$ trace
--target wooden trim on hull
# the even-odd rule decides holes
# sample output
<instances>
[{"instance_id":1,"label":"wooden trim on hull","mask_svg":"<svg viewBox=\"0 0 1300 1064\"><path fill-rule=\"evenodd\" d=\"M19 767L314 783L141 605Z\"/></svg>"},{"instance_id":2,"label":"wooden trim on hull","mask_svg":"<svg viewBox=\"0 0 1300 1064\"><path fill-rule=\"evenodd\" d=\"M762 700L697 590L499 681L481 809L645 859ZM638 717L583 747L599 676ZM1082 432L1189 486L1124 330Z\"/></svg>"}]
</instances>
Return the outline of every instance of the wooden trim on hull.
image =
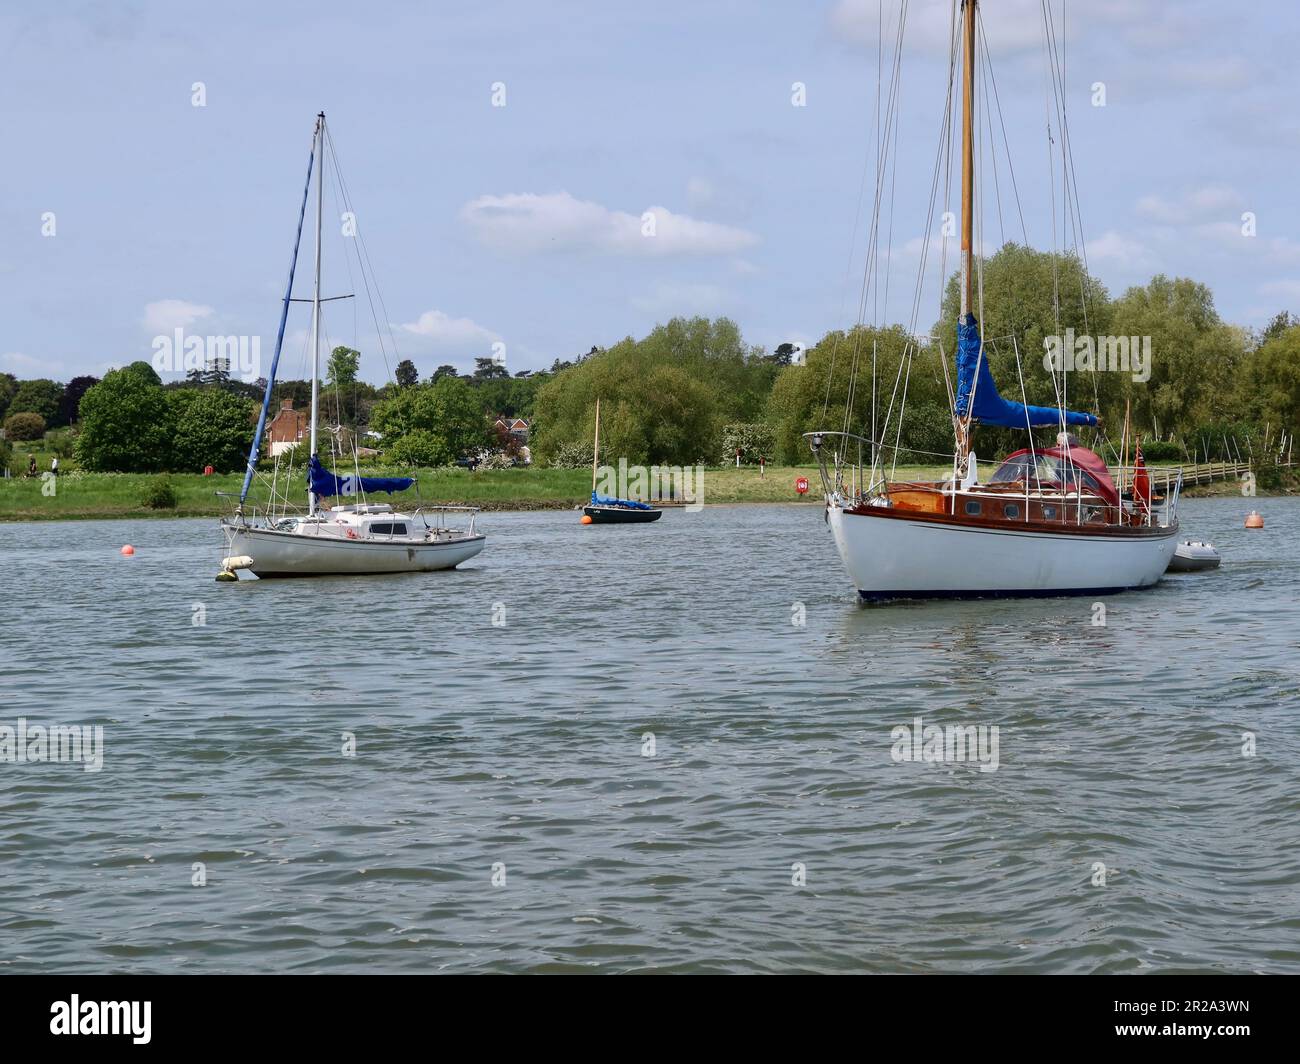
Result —
<instances>
[{"instance_id":1,"label":"wooden trim on hull","mask_svg":"<svg viewBox=\"0 0 1300 1064\"><path fill-rule=\"evenodd\" d=\"M844 517L863 517L916 522L960 530L998 534L1049 536L1098 538L1127 541L1165 538L1178 533L1177 521L1169 526L1078 524L1067 521L1049 521L997 518L963 514L939 513L891 507L860 506L843 510Z\"/></svg>"}]
</instances>

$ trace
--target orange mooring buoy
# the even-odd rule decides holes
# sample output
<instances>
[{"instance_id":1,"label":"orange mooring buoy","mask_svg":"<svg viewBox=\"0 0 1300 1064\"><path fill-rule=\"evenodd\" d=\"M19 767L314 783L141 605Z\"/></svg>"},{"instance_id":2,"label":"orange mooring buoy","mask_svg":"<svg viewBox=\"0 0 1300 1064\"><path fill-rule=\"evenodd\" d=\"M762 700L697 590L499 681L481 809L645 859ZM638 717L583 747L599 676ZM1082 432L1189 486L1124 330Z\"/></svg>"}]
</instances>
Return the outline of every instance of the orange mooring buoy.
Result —
<instances>
[{"instance_id":1,"label":"orange mooring buoy","mask_svg":"<svg viewBox=\"0 0 1300 1064\"><path fill-rule=\"evenodd\" d=\"M125 556L129 556L134 555L135 551L134 546L128 544L121 547L120 553Z\"/></svg>"},{"instance_id":2,"label":"orange mooring buoy","mask_svg":"<svg viewBox=\"0 0 1300 1064\"><path fill-rule=\"evenodd\" d=\"M581 519L580 523L584 525L588 525L593 523L593 519L590 515L584 514Z\"/></svg>"},{"instance_id":3,"label":"orange mooring buoy","mask_svg":"<svg viewBox=\"0 0 1300 1064\"><path fill-rule=\"evenodd\" d=\"M1264 519L1257 511L1252 511L1245 519L1245 527L1248 529L1262 529L1264 526Z\"/></svg>"}]
</instances>

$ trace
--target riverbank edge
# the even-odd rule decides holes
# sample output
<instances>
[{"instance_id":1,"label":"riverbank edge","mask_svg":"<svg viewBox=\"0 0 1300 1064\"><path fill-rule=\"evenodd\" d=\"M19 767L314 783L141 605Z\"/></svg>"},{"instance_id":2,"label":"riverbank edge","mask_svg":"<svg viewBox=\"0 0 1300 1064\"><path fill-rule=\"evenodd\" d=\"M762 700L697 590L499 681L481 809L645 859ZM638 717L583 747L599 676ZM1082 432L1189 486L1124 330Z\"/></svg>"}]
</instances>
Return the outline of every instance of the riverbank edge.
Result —
<instances>
[{"instance_id":1,"label":"riverbank edge","mask_svg":"<svg viewBox=\"0 0 1300 1064\"><path fill-rule=\"evenodd\" d=\"M171 509L158 509L137 506L124 508L102 507L97 509L52 512L32 509L0 512L0 523L64 521L219 518L230 514L229 508L181 506ZM440 500L436 503L424 502L426 510L442 506L473 507L484 513L500 512L569 511L578 509L588 501L584 496L571 498L468 501ZM822 498L810 493L807 498L783 499L760 498L748 499L731 499L714 503L706 503L704 508L759 505L804 507L821 506ZM1225 482L1188 488L1183 493L1183 498L1212 498L1240 495L1240 486L1233 482ZM1250 499L1293 498L1300 494L1296 488L1284 487L1272 491L1258 490L1254 496L1242 496L1244 505ZM665 509L685 509L681 505L667 504Z\"/></svg>"}]
</instances>

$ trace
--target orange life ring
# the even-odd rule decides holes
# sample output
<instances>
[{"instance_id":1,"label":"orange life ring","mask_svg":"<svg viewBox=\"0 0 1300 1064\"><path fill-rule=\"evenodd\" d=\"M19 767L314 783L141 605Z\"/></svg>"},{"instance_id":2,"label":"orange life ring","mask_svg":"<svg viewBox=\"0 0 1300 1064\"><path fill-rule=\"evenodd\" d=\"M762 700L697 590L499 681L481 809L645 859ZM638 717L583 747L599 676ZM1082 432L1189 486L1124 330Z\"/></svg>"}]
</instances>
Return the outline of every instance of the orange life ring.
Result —
<instances>
[{"instance_id":1,"label":"orange life ring","mask_svg":"<svg viewBox=\"0 0 1300 1064\"><path fill-rule=\"evenodd\" d=\"M355 539L359 537L355 529L349 527L346 531L346 536L350 539Z\"/></svg>"}]
</instances>

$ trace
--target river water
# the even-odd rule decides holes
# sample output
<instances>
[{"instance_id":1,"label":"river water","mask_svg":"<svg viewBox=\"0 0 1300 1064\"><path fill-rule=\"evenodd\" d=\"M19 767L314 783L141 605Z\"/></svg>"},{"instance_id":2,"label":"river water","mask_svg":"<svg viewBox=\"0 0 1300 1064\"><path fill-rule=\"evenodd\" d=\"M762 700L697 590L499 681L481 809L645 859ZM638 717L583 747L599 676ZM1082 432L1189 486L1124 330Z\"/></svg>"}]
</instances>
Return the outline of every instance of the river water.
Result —
<instances>
[{"instance_id":1,"label":"river water","mask_svg":"<svg viewBox=\"0 0 1300 1064\"><path fill-rule=\"evenodd\" d=\"M102 725L102 765L0 762L0 971L266 972L395 971L1300 971L1300 500L1250 500L1268 519L1263 533L1242 529L1246 499L1184 501L1184 531L1213 539L1225 558L1218 573L1167 578L1156 590L1107 597L1104 625L1090 600L1065 599L858 607L817 507L711 507L640 527L580 527L575 513L485 514L489 548L461 572L370 578L214 583L222 542L212 520L1 524L3 725ZM983 763L899 760L896 727L935 724L999 728Z\"/></svg>"}]
</instances>

